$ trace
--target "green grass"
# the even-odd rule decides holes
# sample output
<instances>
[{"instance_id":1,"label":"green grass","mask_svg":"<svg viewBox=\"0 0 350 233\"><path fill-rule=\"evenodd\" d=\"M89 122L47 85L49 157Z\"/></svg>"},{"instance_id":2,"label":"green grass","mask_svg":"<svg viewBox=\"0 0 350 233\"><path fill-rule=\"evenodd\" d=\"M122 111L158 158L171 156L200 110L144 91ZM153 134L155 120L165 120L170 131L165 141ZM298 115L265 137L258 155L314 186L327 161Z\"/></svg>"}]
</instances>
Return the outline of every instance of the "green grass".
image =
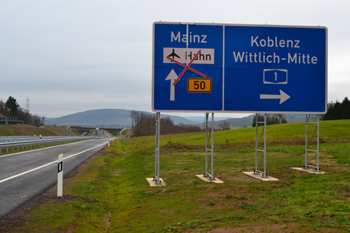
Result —
<instances>
[{"instance_id":1,"label":"green grass","mask_svg":"<svg viewBox=\"0 0 350 233\"><path fill-rule=\"evenodd\" d=\"M267 145L305 145L305 123L291 123L289 124L271 125L267 127ZM256 129L255 128L244 128L233 130L215 132L214 136L215 146L232 148L232 146L244 146L255 147ZM350 120L337 120L335 121L321 121L320 126L320 142L327 143L350 142L350 137L349 129L350 127ZM203 146L205 142L205 132L201 133L189 133L184 136L183 134L165 135L161 135L161 146L164 146L168 144L186 145L194 147ZM153 135L148 137L142 137L135 139L126 139L125 143L134 147L141 148L150 147L154 146L155 138ZM308 137L310 137L314 130L314 125L308 125ZM262 127L259 127L259 133L261 133ZM313 139L312 143L316 143L316 139Z\"/></svg>"},{"instance_id":2,"label":"green grass","mask_svg":"<svg viewBox=\"0 0 350 233\"><path fill-rule=\"evenodd\" d=\"M0 136L22 136L22 132L24 136L32 136L36 135L49 136L56 136L60 135L64 136L68 135L68 131L67 131L61 127L48 126L36 127L28 125L24 125L23 128L21 124L17 124L19 125L0 125Z\"/></svg>"},{"instance_id":3,"label":"green grass","mask_svg":"<svg viewBox=\"0 0 350 233\"><path fill-rule=\"evenodd\" d=\"M215 132L214 175L225 182L224 184L205 183L194 175L203 173L205 160L204 145L205 135L201 133L161 136L160 176L166 181L167 186L150 187L145 178L154 176L154 137L146 137L114 141L111 146L93 160L75 176L65 181L64 194L77 197L73 200L61 201L53 201L42 205L30 212L29 217L31 221L10 232L166 232L207 232L212 230L228 232L314 232L335 231L344 232L350 230L350 167L350 141L348 132L350 121L321 121L321 152L320 167L328 173L321 175L309 174L289 169L292 166L302 166L304 162L305 125L300 123L268 126L267 171L269 175L279 178L279 182L262 182L243 175L242 171L252 170L255 163L255 129L251 128L219 132Z\"/></svg>"}]
</instances>

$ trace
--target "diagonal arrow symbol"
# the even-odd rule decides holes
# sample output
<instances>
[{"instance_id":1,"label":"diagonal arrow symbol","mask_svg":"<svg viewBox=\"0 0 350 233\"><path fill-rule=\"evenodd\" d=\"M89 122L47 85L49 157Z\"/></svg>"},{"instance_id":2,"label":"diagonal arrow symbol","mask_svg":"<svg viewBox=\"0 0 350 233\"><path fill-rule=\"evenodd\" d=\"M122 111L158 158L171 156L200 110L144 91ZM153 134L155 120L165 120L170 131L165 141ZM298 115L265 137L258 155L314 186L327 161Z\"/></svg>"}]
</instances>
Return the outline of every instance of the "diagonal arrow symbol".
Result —
<instances>
[{"instance_id":1,"label":"diagonal arrow symbol","mask_svg":"<svg viewBox=\"0 0 350 233\"><path fill-rule=\"evenodd\" d=\"M280 95L263 94L260 94L260 99L280 99L280 103L278 104L281 104L290 98L290 96L281 90L280 91Z\"/></svg>"}]
</instances>

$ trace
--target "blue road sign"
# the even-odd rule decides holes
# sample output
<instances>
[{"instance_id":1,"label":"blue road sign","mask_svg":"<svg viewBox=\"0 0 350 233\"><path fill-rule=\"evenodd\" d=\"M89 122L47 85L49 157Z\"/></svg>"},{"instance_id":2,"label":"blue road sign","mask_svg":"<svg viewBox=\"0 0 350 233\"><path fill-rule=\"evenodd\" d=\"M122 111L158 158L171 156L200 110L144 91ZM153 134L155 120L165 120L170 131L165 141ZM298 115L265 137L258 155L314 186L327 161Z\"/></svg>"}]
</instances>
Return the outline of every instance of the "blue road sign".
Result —
<instances>
[{"instance_id":1,"label":"blue road sign","mask_svg":"<svg viewBox=\"0 0 350 233\"><path fill-rule=\"evenodd\" d=\"M223 27L219 27L215 25L202 25L198 27L179 24L170 24L156 23L154 26L154 42L153 97L153 107L154 111L214 111L222 111L223 85L223 72L222 68L223 64ZM187 91L187 78L201 78L205 76L212 79L212 91L209 93L191 93Z\"/></svg>"},{"instance_id":2,"label":"blue road sign","mask_svg":"<svg viewBox=\"0 0 350 233\"><path fill-rule=\"evenodd\" d=\"M153 34L153 80L152 107L153 111L189 111L212 112L259 112L292 113L326 113L327 97L327 28L320 27L267 26L247 25L195 24L166 23L154 23ZM206 77L212 80L205 83ZM207 85L211 85L210 89Z\"/></svg>"}]
</instances>

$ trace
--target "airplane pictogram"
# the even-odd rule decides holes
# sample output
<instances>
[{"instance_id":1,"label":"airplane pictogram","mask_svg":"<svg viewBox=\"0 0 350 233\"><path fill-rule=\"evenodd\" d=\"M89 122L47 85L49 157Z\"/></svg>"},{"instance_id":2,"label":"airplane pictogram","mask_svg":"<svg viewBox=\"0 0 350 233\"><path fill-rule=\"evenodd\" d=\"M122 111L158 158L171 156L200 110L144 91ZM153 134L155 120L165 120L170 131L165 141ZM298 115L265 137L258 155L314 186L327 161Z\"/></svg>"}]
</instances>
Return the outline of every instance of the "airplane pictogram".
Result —
<instances>
[{"instance_id":1,"label":"airplane pictogram","mask_svg":"<svg viewBox=\"0 0 350 233\"><path fill-rule=\"evenodd\" d=\"M168 57L172 57L174 60L175 57L180 58L180 56L175 53L175 49L172 49L172 53L168 55Z\"/></svg>"}]
</instances>

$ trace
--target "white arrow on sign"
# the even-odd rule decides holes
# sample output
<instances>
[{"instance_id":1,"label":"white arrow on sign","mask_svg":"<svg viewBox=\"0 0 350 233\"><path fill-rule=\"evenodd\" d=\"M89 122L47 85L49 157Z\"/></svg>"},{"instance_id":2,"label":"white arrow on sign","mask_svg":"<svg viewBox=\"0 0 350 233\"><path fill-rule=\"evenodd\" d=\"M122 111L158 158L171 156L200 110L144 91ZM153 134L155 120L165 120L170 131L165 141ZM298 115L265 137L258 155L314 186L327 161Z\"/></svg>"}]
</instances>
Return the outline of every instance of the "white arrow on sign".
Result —
<instances>
[{"instance_id":1,"label":"white arrow on sign","mask_svg":"<svg viewBox=\"0 0 350 233\"><path fill-rule=\"evenodd\" d=\"M280 91L280 95L274 95L262 94L260 95L260 99L280 99L280 103L278 104L281 104L290 98L290 96L281 90Z\"/></svg>"},{"instance_id":2,"label":"white arrow on sign","mask_svg":"<svg viewBox=\"0 0 350 233\"><path fill-rule=\"evenodd\" d=\"M170 101L175 101L175 85L173 85L175 80L177 80L178 76L172 68L171 72L170 72L165 80L171 80L170 85Z\"/></svg>"}]
</instances>

